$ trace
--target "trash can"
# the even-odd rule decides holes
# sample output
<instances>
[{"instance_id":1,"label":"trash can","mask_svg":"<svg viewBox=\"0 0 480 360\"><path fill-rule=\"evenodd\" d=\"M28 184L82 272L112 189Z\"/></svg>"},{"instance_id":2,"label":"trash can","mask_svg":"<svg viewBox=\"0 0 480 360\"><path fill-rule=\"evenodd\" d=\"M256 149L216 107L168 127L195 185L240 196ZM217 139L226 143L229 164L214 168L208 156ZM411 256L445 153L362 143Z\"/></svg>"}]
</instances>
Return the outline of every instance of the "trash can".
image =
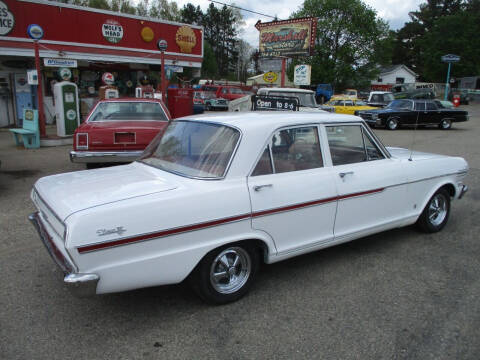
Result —
<instances>
[{"instance_id":1,"label":"trash can","mask_svg":"<svg viewBox=\"0 0 480 360\"><path fill-rule=\"evenodd\" d=\"M168 88L167 91L167 100L168 108L172 117L173 118L177 118L194 114L193 113L193 89L189 88Z\"/></svg>"}]
</instances>

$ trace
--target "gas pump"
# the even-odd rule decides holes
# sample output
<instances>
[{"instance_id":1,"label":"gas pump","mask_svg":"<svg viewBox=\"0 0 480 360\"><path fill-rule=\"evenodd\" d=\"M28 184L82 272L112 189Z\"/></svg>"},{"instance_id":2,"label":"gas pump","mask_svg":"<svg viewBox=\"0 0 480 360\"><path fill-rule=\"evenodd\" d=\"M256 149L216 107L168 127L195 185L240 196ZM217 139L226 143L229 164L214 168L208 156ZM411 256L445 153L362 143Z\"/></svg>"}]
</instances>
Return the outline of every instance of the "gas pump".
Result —
<instances>
[{"instance_id":1,"label":"gas pump","mask_svg":"<svg viewBox=\"0 0 480 360\"><path fill-rule=\"evenodd\" d=\"M71 71L67 68L62 68L59 72L63 81L57 83L53 86L54 92L55 108L57 128L57 135L63 137L72 135L80 123L79 109L78 88L75 83L68 81L71 77Z\"/></svg>"},{"instance_id":2,"label":"gas pump","mask_svg":"<svg viewBox=\"0 0 480 360\"><path fill-rule=\"evenodd\" d=\"M102 82L105 84L99 88L99 99L101 100L105 99L118 98L119 96L119 92L117 87L113 85L115 80L113 74L107 72L102 75Z\"/></svg>"},{"instance_id":3,"label":"gas pump","mask_svg":"<svg viewBox=\"0 0 480 360\"><path fill-rule=\"evenodd\" d=\"M154 97L154 93L155 93L152 85L139 85L141 86L137 86L135 90L135 94L137 98L149 98L153 99Z\"/></svg>"}]
</instances>

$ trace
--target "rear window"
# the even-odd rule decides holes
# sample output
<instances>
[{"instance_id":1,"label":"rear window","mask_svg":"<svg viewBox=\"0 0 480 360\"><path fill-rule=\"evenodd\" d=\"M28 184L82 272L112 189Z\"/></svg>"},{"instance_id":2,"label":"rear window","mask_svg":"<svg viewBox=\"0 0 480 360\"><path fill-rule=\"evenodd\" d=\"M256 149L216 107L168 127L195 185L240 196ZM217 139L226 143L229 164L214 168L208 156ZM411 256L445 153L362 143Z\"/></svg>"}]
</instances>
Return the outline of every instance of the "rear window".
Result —
<instances>
[{"instance_id":1,"label":"rear window","mask_svg":"<svg viewBox=\"0 0 480 360\"><path fill-rule=\"evenodd\" d=\"M145 163L163 170L185 176L206 179L219 178L225 175L229 164L240 138L240 132L233 128L219 124L193 121L175 121L170 123L164 133L152 141L145 151L141 161Z\"/></svg>"},{"instance_id":2,"label":"rear window","mask_svg":"<svg viewBox=\"0 0 480 360\"><path fill-rule=\"evenodd\" d=\"M168 117L163 110L160 104L155 102L103 102L98 105L88 119L89 122L110 121L156 121L154 120L163 121L168 121Z\"/></svg>"}]
</instances>

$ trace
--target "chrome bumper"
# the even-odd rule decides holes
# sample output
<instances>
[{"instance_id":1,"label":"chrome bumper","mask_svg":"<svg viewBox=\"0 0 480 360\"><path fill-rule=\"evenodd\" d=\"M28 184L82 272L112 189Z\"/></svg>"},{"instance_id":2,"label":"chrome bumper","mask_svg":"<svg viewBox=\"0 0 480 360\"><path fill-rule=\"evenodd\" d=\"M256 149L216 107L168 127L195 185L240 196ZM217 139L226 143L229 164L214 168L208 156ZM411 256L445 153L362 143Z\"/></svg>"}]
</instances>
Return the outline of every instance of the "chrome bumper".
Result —
<instances>
[{"instance_id":1,"label":"chrome bumper","mask_svg":"<svg viewBox=\"0 0 480 360\"><path fill-rule=\"evenodd\" d=\"M76 163L104 163L127 162L131 162L136 160L142 155L143 151L70 151L70 158L71 162Z\"/></svg>"},{"instance_id":2,"label":"chrome bumper","mask_svg":"<svg viewBox=\"0 0 480 360\"><path fill-rule=\"evenodd\" d=\"M458 199L461 199L463 196L468 190L468 186L466 185L462 185L462 188L460 193L458 197Z\"/></svg>"},{"instance_id":3,"label":"chrome bumper","mask_svg":"<svg viewBox=\"0 0 480 360\"><path fill-rule=\"evenodd\" d=\"M57 247L40 220L39 213L36 212L29 215L29 219L37 231L43 243L51 257L64 273L64 283L73 294L78 297L84 297L96 295L97 284L99 280L99 276L95 274L86 274L78 273L74 264L67 258L66 258Z\"/></svg>"}]
</instances>

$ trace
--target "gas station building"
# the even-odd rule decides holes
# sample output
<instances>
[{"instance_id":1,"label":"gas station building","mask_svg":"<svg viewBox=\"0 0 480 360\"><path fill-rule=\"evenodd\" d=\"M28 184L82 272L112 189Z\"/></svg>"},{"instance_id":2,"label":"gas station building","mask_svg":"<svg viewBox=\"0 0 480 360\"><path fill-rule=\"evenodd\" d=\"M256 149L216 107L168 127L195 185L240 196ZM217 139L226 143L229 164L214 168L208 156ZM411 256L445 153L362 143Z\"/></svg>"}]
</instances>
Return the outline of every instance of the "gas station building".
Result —
<instances>
[{"instance_id":1,"label":"gas station building","mask_svg":"<svg viewBox=\"0 0 480 360\"><path fill-rule=\"evenodd\" d=\"M46 123L51 123L55 114L53 90L54 84L59 80L59 69L69 68L72 74L72 80L78 87L80 114L84 118L99 97L99 91L102 84L102 75L106 72L113 73L120 97L135 97L135 88L139 85L152 85L155 90L160 86L161 54L157 46L159 39L166 40L168 45L165 54L165 64L168 76L175 72L182 72L185 67L193 69L193 74L199 76L203 55L203 36L202 27L178 23L49 1L35 0L0 0L0 127L15 126L21 127L24 108L38 108L38 104L34 73L35 66L34 43L27 33L27 28L33 24L39 25L43 31L43 37L38 41L42 80L41 84L43 91Z\"/></svg>"}]
</instances>

